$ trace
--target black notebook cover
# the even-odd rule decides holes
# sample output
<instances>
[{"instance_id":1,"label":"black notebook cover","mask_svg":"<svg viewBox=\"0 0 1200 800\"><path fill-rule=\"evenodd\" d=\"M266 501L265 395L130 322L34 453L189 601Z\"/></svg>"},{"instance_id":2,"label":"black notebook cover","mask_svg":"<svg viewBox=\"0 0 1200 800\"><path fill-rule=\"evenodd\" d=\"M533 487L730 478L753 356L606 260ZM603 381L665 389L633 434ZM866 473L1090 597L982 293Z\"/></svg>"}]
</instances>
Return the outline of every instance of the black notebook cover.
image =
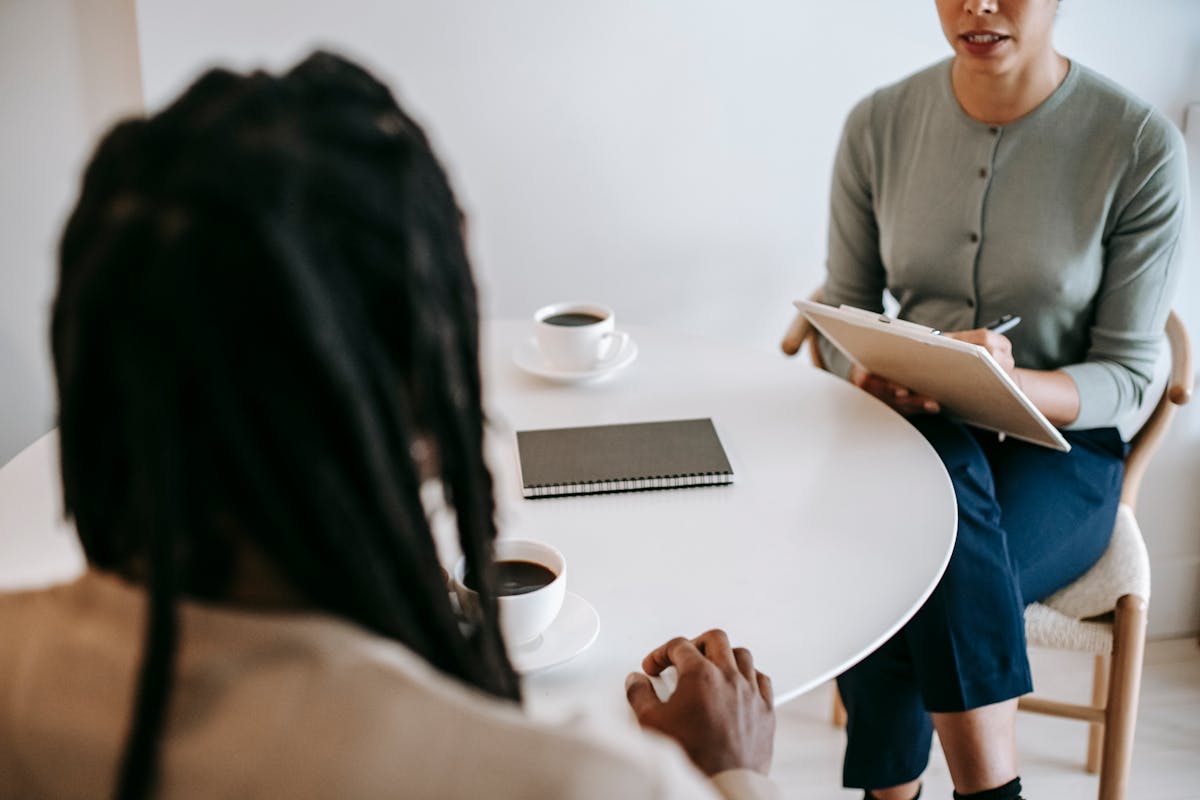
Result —
<instances>
[{"instance_id":1,"label":"black notebook cover","mask_svg":"<svg viewBox=\"0 0 1200 800\"><path fill-rule=\"evenodd\" d=\"M733 472L711 420L699 419L522 431L516 432L524 497L529 498L726 484L733 482Z\"/></svg>"}]
</instances>

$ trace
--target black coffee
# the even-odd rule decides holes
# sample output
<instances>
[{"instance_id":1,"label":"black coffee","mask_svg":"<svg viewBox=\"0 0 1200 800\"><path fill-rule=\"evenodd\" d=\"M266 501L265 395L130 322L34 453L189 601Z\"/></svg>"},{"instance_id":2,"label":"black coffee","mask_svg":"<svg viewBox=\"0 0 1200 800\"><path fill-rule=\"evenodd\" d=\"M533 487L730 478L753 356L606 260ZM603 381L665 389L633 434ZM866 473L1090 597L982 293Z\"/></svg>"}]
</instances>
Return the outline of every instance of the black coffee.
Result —
<instances>
[{"instance_id":1,"label":"black coffee","mask_svg":"<svg viewBox=\"0 0 1200 800\"><path fill-rule=\"evenodd\" d=\"M548 324L562 326L575 327L593 324L604 321L604 317L585 312L568 312L547 317L541 321Z\"/></svg>"},{"instance_id":2,"label":"black coffee","mask_svg":"<svg viewBox=\"0 0 1200 800\"><path fill-rule=\"evenodd\" d=\"M495 563L497 579L497 596L504 596L525 594L541 588L552 582L557 576L552 570L542 564L521 560L500 560ZM463 583L470 589L477 590L474 574L468 573L464 576Z\"/></svg>"}]
</instances>

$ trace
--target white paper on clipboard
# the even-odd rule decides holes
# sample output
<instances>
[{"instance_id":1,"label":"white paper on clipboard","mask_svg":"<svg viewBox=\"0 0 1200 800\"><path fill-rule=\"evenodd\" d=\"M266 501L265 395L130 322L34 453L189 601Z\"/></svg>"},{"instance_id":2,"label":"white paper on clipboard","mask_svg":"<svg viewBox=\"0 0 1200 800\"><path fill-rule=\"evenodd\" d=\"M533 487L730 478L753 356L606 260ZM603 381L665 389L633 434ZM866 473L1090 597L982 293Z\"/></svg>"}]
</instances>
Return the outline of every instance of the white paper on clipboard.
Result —
<instances>
[{"instance_id":1,"label":"white paper on clipboard","mask_svg":"<svg viewBox=\"0 0 1200 800\"><path fill-rule=\"evenodd\" d=\"M816 329L856 364L873 373L937 400L944 413L978 427L1064 452L1070 450L1070 444L1033 404L984 348L939 335L929 328L849 306L838 308L806 300L797 300L794 304Z\"/></svg>"}]
</instances>

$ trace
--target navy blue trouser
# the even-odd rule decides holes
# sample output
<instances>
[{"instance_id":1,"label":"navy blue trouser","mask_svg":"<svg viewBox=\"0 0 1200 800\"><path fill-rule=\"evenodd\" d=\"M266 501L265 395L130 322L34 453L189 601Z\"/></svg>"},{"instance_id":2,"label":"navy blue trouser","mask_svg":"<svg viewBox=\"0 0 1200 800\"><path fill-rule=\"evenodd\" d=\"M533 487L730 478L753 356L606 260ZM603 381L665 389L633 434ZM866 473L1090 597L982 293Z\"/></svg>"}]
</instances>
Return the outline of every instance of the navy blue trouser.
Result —
<instances>
[{"instance_id":1,"label":"navy blue trouser","mask_svg":"<svg viewBox=\"0 0 1200 800\"><path fill-rule=\"evenodd\" d=\"M1027 603L1042 599L1082 575L1103 554L1111 535L1119 498L1126 446L1113 428L1064 433L1073 449L1065 454L983 431L935 415L910 418L942 458L956 492L959 514L958 537L945 574L925 604L903 628L876 651L837 679L848 716L843 782L848 788L881 789L918 778L927 766L933 729L929 713L963 711L1017 697L1032 690L1024 636L1023 609Z\"/></svg>"}]
</instances>

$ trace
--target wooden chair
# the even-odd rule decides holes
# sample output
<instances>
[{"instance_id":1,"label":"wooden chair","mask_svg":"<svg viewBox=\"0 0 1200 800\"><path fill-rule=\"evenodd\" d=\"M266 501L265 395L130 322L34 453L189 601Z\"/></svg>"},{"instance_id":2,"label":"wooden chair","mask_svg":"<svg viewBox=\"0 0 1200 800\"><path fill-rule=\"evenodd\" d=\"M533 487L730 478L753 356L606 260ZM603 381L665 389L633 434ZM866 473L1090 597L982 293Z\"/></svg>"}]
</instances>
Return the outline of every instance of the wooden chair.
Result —
<instances>
[{"instance_id":1,"label":"wooden chair","mask_svg":"<svg viewBox=\"0 0 1200 800\"><path fill-rule=\"evenodd\" d=\"M1073 704L1027 694L1018 701L1021 710L1081 720L1090 723L1086 770L1099 775L1099 800L1119 800L1125 796L1131 760L1142 669L1150 580L1149 557L1134 513L1140 486L1150 460L1163 439L1177 407L1189 402L1194 380L1189 338L1182 320L1171 311L1165 329L1171 360L1169 380L1150 417L1131 440L1112 540L1102 558L1081 578L1043 601L1027 607L1025 616L1028 645L1089 653L1094 656L1091 705ZM795 354L807 340L814 365L823 366L811 326L800 315L790 327L781 345L785 353ZM833 719L835 726L845 724L845 711L835 689ZM819 289L811 299L821 301Z\"/></svg>"}]
</instances>

